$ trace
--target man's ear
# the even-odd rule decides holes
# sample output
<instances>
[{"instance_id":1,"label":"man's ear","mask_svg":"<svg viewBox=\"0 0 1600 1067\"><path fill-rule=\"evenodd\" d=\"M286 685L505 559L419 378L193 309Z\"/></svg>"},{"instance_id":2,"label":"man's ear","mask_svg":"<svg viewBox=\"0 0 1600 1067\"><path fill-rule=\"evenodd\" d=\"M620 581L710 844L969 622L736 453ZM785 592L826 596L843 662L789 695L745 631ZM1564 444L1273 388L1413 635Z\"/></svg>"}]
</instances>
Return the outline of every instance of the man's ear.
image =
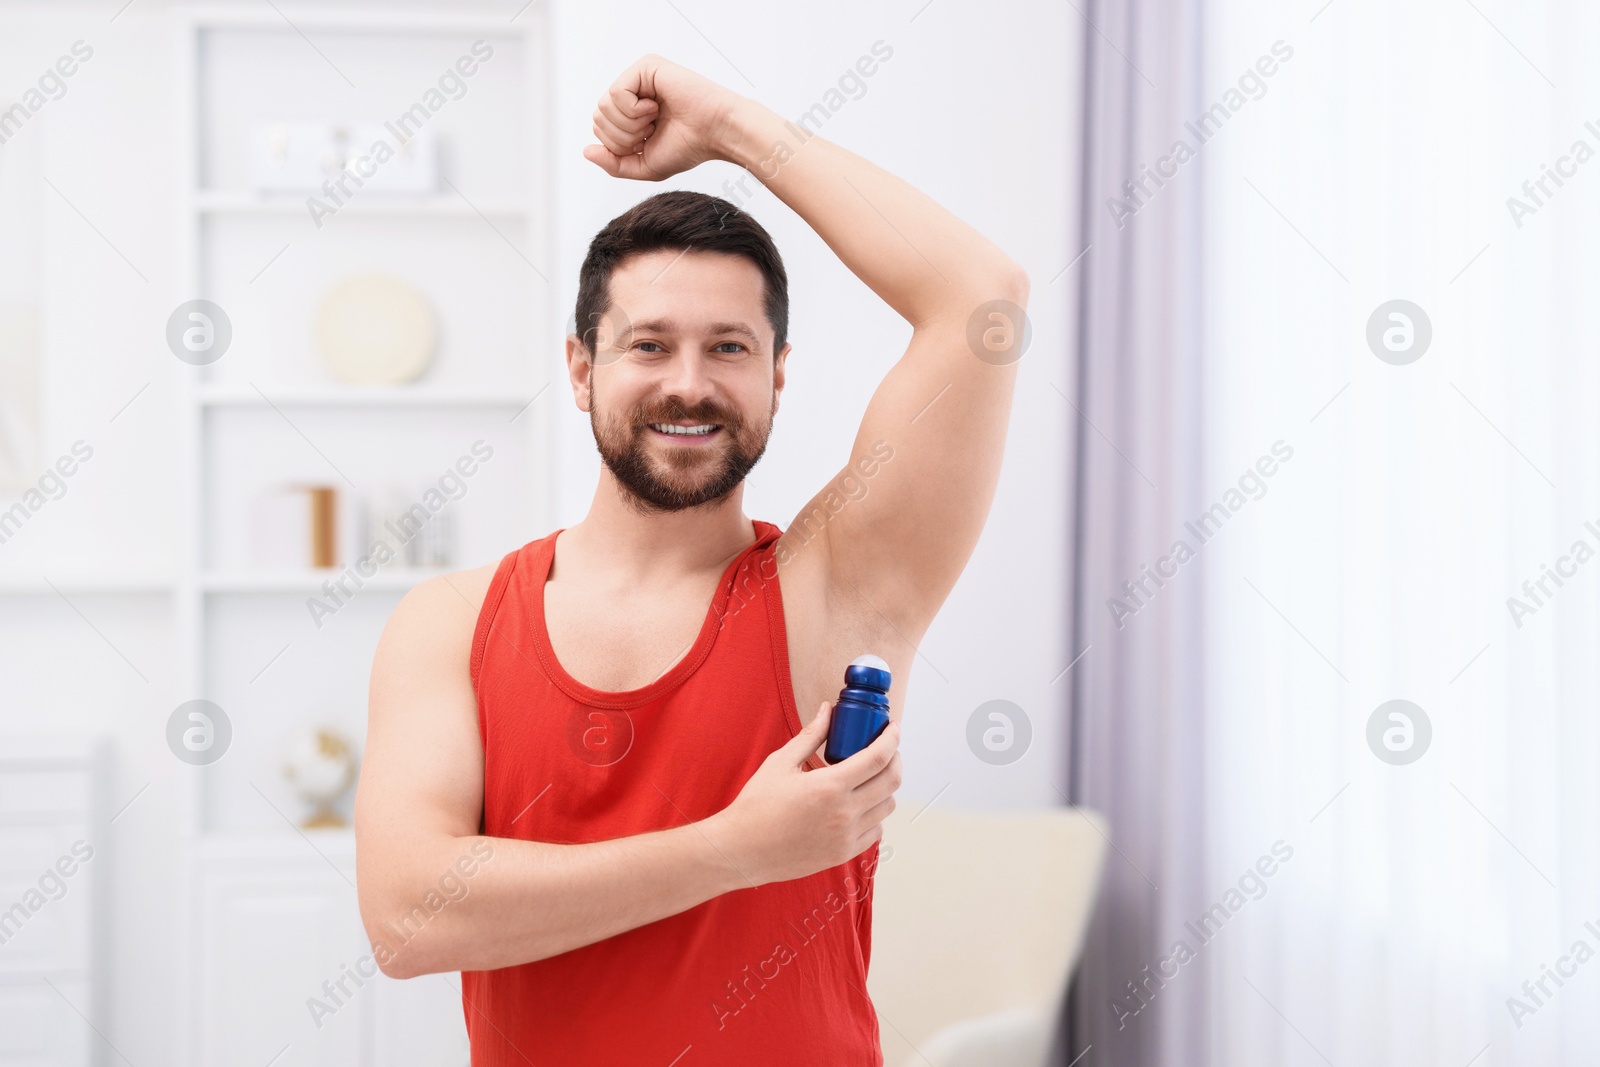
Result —
<instances>
[{"instance_id":1,"label":"man's ear","mask_svg":"<svg viewBox=\"0 0 1600 1067\"><path fill-rule=\"evenodd\" d=\"M578 334L572 333L566 337L566 360L569 377L576 405L580 411L589 412L591 405L591 385L593 366L588 352Z\"/></svg>"},{"instance_id":2,"label":"man's ear","mask_svg":"<svg viewBox=\"0 0 1600 1067\"><path fill-rule=\"evenodd\" d=\"M775 358L773 374L773 387L774 391L773 414L775 415L778 409L780 396L785 384L786 366L786 359L793 345L787 341Z\"/></svg>"}]
</instances>

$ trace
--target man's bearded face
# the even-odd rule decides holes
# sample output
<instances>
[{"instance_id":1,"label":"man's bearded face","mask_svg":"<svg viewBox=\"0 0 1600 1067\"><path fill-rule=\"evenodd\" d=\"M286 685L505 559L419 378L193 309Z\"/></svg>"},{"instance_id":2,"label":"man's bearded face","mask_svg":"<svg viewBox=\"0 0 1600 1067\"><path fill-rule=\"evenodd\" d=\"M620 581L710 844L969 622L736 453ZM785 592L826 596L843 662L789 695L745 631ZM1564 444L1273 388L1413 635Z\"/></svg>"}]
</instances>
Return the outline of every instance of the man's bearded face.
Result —
<instances>
[{"instance_id":1,"label":"man's bearded face","mask_svg":"<svg viewBox=\"0 0 1600 1067\"><path fill-rule=\"evenodd\" d=\"M604 411L604 394L596 394L590 407L591 423L599 453L620 484L647 510L678 511L721 500L740 484L764 453L773 426L773 411L770 407L758 421L747 421L737 410L709 398L689 407L676 395L658 397L627 412ZM663 433L651 427L670 425L714 425L711 433L698 435Z\"/></svg>"}]
</instances>

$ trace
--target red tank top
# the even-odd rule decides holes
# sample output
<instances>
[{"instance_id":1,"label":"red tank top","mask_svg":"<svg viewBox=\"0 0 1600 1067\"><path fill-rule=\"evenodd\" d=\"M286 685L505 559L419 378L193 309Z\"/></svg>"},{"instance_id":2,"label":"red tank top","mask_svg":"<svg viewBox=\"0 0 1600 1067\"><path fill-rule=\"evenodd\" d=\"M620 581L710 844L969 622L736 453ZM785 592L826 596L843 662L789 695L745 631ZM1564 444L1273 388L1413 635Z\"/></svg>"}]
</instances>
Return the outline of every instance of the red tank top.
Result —
<instances>
[{"instance_id":1,"label":"red tank top","mask_svg":"<svg viewBox=\"0 0 1600 1067\"><path fill-rule=\"evenodd\" d=\"M671 828L711 816L730 804L767 755L799 733L775 554L779 527L756 519L756 539L727 566L690 652L658 679L629 692L601 692L575 680L558 664L546 628L543 591L561 529L505 555L488 589L476 626L470 662L484 751L484 835L556 843L589 843ZM871 927L871 893L879 846L874 845L850 861L800 879L735 890L672 916L547 959L495 970L462 972L463 1002L474 1067L587 1067L612 1064L873 1067L883 1064L876 1013L866 993ZM807 769L825 765L814 755Z\"/></svg>"}]
</instances>

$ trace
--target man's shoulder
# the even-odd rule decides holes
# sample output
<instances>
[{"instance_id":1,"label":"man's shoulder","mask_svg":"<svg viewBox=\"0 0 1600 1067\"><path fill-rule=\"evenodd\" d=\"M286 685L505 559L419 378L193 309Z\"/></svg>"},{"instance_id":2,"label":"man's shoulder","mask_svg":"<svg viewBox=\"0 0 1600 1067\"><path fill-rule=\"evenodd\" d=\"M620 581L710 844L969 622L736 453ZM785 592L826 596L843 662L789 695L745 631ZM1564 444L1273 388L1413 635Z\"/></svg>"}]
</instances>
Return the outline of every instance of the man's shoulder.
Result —
<instances>
[{"instance_id":1,"label":"man's shoulder","mask_svg":"<svg viewBox=\"0 0 1600 1067\"><path fill-rule=\"evenodd\" d=\"M470 649L478 619L496 574L505 559L501 558L481 566L442 573L423 580L406 592L390 616L385 628L385 637L393 635L403 643L418 641L463 652Z\"/></svg>"},{"instance_id":2,"label":"man's shoulder","mask_svg":"<svg viewBox=\"0 0 1600 1067\"><path fill-rule=\"evenodd\" d=\"M431 577L418 584L408 594L435 607L464 605L476 613L480 610L502 560L498 560L478 567L449 572Z\"/></svg>"}]
</instances>

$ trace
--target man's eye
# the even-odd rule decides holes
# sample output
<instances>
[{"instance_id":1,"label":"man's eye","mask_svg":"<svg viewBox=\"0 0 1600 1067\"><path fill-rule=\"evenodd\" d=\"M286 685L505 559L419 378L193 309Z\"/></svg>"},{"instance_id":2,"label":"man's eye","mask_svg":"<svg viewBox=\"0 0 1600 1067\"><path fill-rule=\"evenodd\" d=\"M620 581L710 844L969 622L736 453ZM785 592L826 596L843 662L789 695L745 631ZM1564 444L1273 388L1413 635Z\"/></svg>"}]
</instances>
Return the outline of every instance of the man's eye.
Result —
<instances>
[{"instance_id":1,"label":"man's eye","mask_svg":"<svg viewBox=\"0 0 1600 1067\"><path fill-rule=\"evenodd\" d=\"M724 342L715 347L719 349L730 347L735 351L727 354L735 354L739 351L744 349L743 345L737 342Z\"/></svg>"},{"instance_id":2,"label":"man's eye","mask_svg":"<svg viewBox=\"0 0 1600 1067\"><path fill-rule=\"evenodd\" d=\"M643 341L634 346L642 349L653 352L661 347L655 342ZM646 346L653 346L647 349Z\"/></svg>"}]
</instances>

